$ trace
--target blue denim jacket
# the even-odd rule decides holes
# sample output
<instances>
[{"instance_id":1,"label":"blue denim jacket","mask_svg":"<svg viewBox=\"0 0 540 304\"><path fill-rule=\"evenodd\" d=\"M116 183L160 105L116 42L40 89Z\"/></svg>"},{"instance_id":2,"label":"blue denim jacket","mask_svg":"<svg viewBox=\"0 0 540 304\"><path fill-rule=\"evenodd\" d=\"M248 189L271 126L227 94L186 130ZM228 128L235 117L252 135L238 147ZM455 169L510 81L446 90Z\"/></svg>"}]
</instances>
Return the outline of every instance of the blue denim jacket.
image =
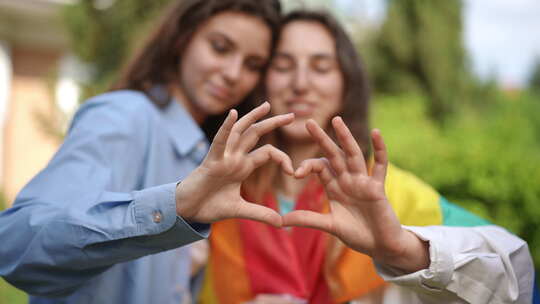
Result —
<instances>
[{"instance_id":1,"label":"blue denim jacket","mask_svg":"<svg viewBox=\"0 0 540 304\"><path fill-rule=\"evenodd\" d=\"M165 109L159 109L143 94L133 91L119 91L97 96L84 103L76 114L64 143L45 169L30 181L19 194L12 208L0 213L0 275L13 285L31 294L30 303L180 303L187 293L189 278L189 252L187 247L177 248L208 236L209 225L189 224L176 215L175 194L175 183L186 176L202 161L208 150L208 143L203 132L178 102L173 101Z\"/></svg>"}]
</instances>

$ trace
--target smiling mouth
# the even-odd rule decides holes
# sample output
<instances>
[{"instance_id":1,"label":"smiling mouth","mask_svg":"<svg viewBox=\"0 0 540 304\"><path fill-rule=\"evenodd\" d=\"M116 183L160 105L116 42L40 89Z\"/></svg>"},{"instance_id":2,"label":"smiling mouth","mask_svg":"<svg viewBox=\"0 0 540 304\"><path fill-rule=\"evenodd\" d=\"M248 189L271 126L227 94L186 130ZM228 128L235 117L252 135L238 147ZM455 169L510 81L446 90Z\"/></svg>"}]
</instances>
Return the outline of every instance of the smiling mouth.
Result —
<instances>
[{"instance_id":1,"label":"smiling mouth","mask_svg":"<svg viewBox=\"0 0 540 304\"><path fill-rule=\"evenodd\" d=\"M296 102L294 103L289 104L288 109L289 112L294 113L296 117L306 117L311 116L314 110L313 106L307 103L303 102L303 103Z\"/></svg>"},{"instance_id":2,"label":"smiling mouth","mask_svg":"<svg viewBox=\"0 0 540 304\"><path fill-rule=\"evenodd\" d=\"M209 84L208 86L208 90L211 96L221 100L229 100L233 98L232 94L230 90L221 86L213 85L214 84Z\"/></svg>"}]
</instances>

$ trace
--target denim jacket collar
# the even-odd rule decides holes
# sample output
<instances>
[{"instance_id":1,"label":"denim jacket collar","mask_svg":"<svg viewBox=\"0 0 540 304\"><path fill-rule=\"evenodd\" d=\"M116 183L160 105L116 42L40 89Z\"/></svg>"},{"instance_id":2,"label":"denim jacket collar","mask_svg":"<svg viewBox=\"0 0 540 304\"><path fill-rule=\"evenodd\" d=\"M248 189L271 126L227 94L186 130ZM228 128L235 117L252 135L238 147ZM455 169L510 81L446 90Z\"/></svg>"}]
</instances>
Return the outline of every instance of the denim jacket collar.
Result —
<instances>
[{"instance_id":1,"label":"denim jacket collar","mask_svg":"<svg viewBox=\"0 0 540 304\"><path fill-rule=\"evenodd\" d=\"M197 154L196 158L200 159L202 157L199 154L205 155L208 149L208 143L204 133L199 126L178 100L173 98L164 110L163 115L167 131L177 151L183 156L195 153Z\"/></svg>"}]
</instances>

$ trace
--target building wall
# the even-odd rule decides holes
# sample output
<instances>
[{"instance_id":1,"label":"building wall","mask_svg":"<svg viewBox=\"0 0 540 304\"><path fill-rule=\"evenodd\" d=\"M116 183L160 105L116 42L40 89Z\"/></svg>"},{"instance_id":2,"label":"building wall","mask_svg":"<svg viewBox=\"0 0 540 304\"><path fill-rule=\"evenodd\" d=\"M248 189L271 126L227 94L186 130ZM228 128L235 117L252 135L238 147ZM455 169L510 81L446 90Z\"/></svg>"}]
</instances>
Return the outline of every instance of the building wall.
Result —
<instances>
[{"instance_id":1,"label":"building wall","mask_svg":"<svg viewBox=\"0 0 540 304\"><path fill-rule=\"evenodd\" d=\"M59 51L20 47L13 47L11 52L13 72L11 88L11 95L7 109L4 133L4 149L2 174L3 178L3 190L9 206L24 185L45 166L59 146L59 141L52 136L48 135L38 119L39 115L46 116L54 115L55 108L54 99L54 73L61 55Z\"/></svg>"},{"instance_id":2,"label":"building wall","mask_svg":"<svg viewBox=\"0 0 540 304\"><path fill-rule=\"evenodd\" d=\"M11 58L11 51L9 46L7 42L0 40L0 130L3 130L7 105L10 97L11 91L12 65ZM0 186L3 182L3 162L1 161L3 158L3 132L0 132Z\"/></svg>"},{"instance_id":3,"label":"building wall","mask_svg":"<svg viewBox=\"0 0 540 304\"><path fill-rule=\"evenodd\" d=\"M0 0L0 47L0 106L1 111L3 106L6 110L0 113L0 117L4 117L0 137L0 189L5 196L8 206L12 203L16 195L26 183L46 165L58 147L60 139L48 134L48 129L40 122L39 117L49 117L49 123L58 124L58 112L57 101L54 97L58 78L62 78L59 61L69 50L69 41L60 13L63 6L77 0ZM2 71L2 54L8 54L7 58ZM2 75L7 75L9 81L2 81ZM3 90L2 84L8 89Z\"/></svg>"}]
</instances>

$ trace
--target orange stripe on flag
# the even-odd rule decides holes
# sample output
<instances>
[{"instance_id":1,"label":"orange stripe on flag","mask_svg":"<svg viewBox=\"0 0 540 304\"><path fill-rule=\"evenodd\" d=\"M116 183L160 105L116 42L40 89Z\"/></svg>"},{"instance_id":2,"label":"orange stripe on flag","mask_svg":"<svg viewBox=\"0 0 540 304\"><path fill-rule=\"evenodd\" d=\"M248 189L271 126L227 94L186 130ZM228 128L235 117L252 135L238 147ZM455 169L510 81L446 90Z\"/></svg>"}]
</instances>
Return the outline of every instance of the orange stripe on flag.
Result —
<instances>
[{"instance_id":1,"label":"orange stripe on flag","mask_svg":"<svg viewBox=\"0 0 540 304\"><path fill-rule=\"evenodd\" d=\"M368 256L357 252L348 248L344 248L340 258L328 274L330 282L334 282L334 284L330 284L331 293L335 303L340 303L353 300L370 293L386 284L382 278L377 273L371 258Z\"/></svg>"},{"instance_id":2,"label":"orange stripe on flag","mask_svg":"<svg viewBox=\"0 0 540 304\"><path fill-rule=\"evenodd\" d=\"M211 265L219 265L219 267L213 267L212 274L213 287L215 291L215 294L220 303L239 303L252 300L253 296L245 267L245 260L243 256L243 245L240 237L241 235L238 228L238 222L235 220L226 220L212 224L212 233L210 239L211 248L210 255ZM219 250L213 250L213 248L219 248ZM226 282L226 284L220 284L220 282Z\"/></svg>"}]
</instances>

